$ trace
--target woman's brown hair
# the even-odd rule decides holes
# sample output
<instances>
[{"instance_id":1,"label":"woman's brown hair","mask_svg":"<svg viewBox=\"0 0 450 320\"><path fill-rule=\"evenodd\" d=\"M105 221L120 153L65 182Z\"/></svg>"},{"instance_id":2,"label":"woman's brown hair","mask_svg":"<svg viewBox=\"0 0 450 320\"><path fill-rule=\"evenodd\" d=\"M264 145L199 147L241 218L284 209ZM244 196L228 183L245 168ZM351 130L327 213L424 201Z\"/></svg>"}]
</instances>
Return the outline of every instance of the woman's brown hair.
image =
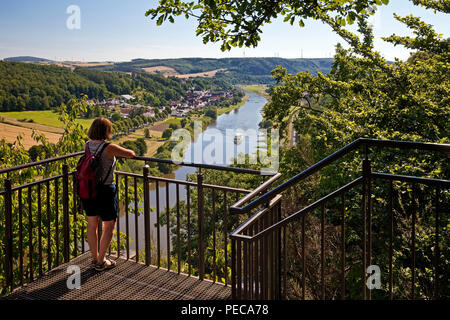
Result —
<instances>
[{"instance_id":1,"label":"woman's brown hair","mask_svg":"<svg viewBox=\"0 0 450 320\"><path fill-rule=\"evenodd\" d=\"M112 135L112 124L108 119L101 117L94 120L88 132L88 137L92 140L104 140L111 139Z\"/></svg>"}]
</instances>

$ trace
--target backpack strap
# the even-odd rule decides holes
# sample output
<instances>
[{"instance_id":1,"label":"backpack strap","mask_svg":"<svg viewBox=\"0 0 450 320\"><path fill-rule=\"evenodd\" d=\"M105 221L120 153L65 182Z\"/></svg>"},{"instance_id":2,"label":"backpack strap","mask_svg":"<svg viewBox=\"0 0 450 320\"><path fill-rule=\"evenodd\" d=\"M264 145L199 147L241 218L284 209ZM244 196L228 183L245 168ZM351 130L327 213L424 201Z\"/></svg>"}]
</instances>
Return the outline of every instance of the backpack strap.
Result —
<instances>
[{"instance_id":1,"label":"backpack strap","mask_svg":"<svg viewBox=\"0 0 450 320\"><path fill-rule=\"evenodd\" d=\"M99 146L99 150L96 152L95 157L100 157L104 150L110 143L106 143L106 141L100 148ZM101 183L103 185L106 180L108 177L111 171L113 166L110 166L110 167L107 173Z\"/></svg>"},{"instance_id":2,"label":"backpack strap","mask_svg":"<svg viewBox=\"0 0 450 320\"><path fill-rule=\"evenodd\" d=\"M102 146L98 148L97 153L96 151L95 157L101 158L100 157L102 154L104 150L110 143L108 143L104 142Z\"/></svg>"},{"instance_id":3,"label":"backpack strap","mask_svg":"<svg viewBox=\"0 0 450 320\"><path fill-rule=\"evenodd\" d=\"M89 156L91 155L90 150L89 152L88 142L86 142L85 145L85 154Z\"/></svg>"}]
</instances>

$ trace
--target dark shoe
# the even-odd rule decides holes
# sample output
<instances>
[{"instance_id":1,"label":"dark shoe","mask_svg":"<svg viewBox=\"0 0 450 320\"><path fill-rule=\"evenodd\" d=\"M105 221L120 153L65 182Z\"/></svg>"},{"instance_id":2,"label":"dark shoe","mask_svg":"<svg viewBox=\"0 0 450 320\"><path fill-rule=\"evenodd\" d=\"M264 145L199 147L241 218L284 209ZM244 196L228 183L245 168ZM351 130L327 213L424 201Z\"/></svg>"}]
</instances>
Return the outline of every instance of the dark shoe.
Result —
<instances>
[{"instance_id":1,"label":"dark shoe","mask_svg":"<svg viewBox=\"0 0 450 320\"><path fill-rule=\"evenodd\" d=\"M92 260L90 266L91 269L95 268L96 264L97 266L97 261L96 260Z\"/></svg>"},{"instance_id":2,"label":"dark shoe","mask_svg":"<svg viewBox=\"0 0 450 320\"><path fill-rule=\"evenodd\" d=\"M107 259L106 260L99 264L96 264L95 269L97 271L102 271L108 269L114 268L116 265L116 261ZM107 261L109 261L109 264L107 264Z\"/></svg>"}]
</instances>

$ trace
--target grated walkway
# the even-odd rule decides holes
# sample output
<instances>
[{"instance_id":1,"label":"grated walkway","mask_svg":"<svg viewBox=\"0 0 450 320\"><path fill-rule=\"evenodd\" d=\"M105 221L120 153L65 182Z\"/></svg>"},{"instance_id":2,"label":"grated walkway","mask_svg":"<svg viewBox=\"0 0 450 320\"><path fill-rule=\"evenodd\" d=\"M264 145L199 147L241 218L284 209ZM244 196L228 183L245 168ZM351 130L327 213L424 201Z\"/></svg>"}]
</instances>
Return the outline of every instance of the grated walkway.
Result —
<instances>
[{"instance_id":1,"label":"grated walkway","mask_svg":"<svg viewBox=\"0 0 450 320\"><path fill-rule=\"evenodd\" d=\"M117 259L117 267L99 273L89 267L91 259L89 253L85 253L67 263L53 269L40 278L25 286L17 289L2 299L48 300L220 300L231 299L231 288L223 285L206 280L202 281L195 277L174 272L122 259ZM71 265L78 265L81 270L81 288L69 290L66 283L69 275L66 268Z\"/></svg>"}]
</instances>

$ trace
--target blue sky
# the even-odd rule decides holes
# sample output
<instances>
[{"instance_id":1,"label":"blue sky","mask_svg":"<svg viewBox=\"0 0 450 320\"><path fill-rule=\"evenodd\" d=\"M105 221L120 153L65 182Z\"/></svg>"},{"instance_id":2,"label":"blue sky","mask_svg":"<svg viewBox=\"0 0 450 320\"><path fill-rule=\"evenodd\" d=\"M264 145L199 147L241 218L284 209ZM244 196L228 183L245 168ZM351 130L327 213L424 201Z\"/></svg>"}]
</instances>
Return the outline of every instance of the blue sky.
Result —
<instances>
[{"instance_id":1,"label":"blue sky","mask_svg":"<svg viewBox=\"0 0 450 320\"><path fill-rule=\"evenodd\" d=\"M56 60L99 61L126 61L135 58L224 57L259 57L278 56L286 58L297 58L302 56L307 58L332 56L335 44L343 41L331 31L329 27L317 21L307 21L305 28L300 28L296 25L292 26L279 19L263 27L262 40L256 49L233 48L230 52L221 52L218 44L204 45L201 38L195 36L196 20L180 18L173 24L169 23L159 27L149 18L145 17L146 10L156 5L157 0L38 0L0 1L0 58L24 55L36 56ZM400 58L405 59L410 55L405 49L384 43L379 37L392 34L407 35L411 32L392 17L394 12L402 15L413 14L422 17L425 21L434 25L437 31L446 37L450 37L450 24L447 16L414 6L409 0L391 0L389 6L383 6L372 19L375 28L376 48L388 59ZM70 5L78 5L81 11L81 29L71 30L67 28L66 22L70 15L65 12Z\"/></svg>"}]
</instances>

